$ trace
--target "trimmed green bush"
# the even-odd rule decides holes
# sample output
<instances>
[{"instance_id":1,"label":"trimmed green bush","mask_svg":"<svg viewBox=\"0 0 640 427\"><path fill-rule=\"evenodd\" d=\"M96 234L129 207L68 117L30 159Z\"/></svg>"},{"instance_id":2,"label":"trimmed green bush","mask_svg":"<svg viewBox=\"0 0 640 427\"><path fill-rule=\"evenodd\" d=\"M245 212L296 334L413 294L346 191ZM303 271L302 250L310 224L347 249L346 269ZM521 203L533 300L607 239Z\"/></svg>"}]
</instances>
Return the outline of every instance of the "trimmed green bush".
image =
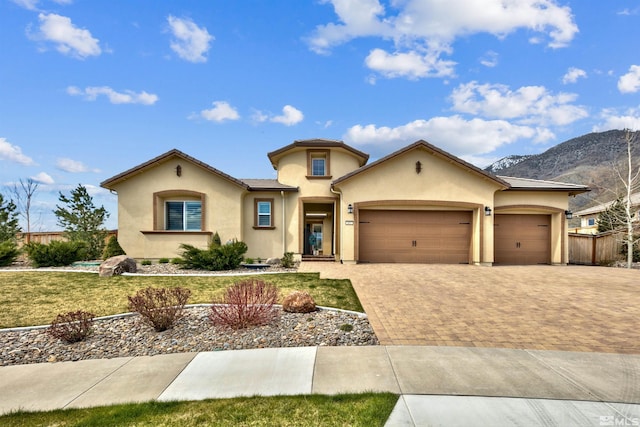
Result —
<instances>
[{"instance_id":1,"label":"trimmed green bush","mask_svg":"<svg viewBox=\"0 0 640 427\"><path fill-rule=\"evenodd\" d=\"M236 269L242 262L244 254L247 252L247 246L244 242L238 241L233 241L224 245L217 247L214 242L207 250L200 249L188 244L183 244L180 246L183 251L182 256L184 268L207 270L213 271L230 270Z\"/></svg>"},{"instance_id":2,"label":"trimmed green bush","mask_svg":"<svg viewBox=\"0 0 640 427\"><path fill-rule=\"evenodd\" d=\"M66 266L86 258L87 246L86 242L76 241L71 242L63 241L53 241L47 245L35 242L31 242L25 245L26 252L34 267Z\"/></svg>"},{"instance_id":3,"label":"trimmed green bush","mask_svg":"<svg viewBox=\"0 0 640 427\"><path fill-rule=\"evenodd\" d=\"M122 255L126 255L125 251L122 248L117 240L116 236L112 235L109 239L104 249L102 258L107 259L114 256Z\"/></svg>"},{"instance_id":4,"label":"trimmed green bush","mask_svg":"<svg viewBox=\"0 0 640 427\"><path fill-rule=\"evenodd\" d=\"M141 265L146 266L152 265L152 261L150 260L145 259L141 261Z\"/></svg>"},{"instance_id":5,"label":"trimmed green bush","mask_svg":"<svg viewBox=\"0 0 640 427\"><path fill-rule=\"evenodd\" d=\"M294 262L293 253L291 252L285 252L283 257L281 259L281 263L282 267L286 268L290 268L294 267Z\"/></svg>"},{"instance_id":6,"label":"trimmed green bush","mask_svg":"<svg viewBox=\"0 0 640 427\"><path fill-rule=\"evenodd\" d=\"M169 263L169 259L167 258L160 258L158 261L159 264L165 264Z\"/></svg>"},{"instance_id":7,"label":"trimmed green bush","mask_svg":"<svg viewBox=\"0 0 640 427\"><path fill-rule=\"evenodd\" d=\"M20 252L15 242L8 240L0 243L0 266L3 267L11 265L17 258Z\"/></svg>"}]
</instances>

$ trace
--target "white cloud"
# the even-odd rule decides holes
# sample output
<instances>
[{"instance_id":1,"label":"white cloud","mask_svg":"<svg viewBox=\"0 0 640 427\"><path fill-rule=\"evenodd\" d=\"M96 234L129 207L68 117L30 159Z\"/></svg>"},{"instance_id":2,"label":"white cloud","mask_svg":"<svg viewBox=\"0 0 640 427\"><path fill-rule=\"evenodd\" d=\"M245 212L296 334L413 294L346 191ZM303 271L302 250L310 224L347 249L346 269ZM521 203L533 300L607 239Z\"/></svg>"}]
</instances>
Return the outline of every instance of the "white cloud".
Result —
<instances>
[{"instance_id":1,"label":"white cloud","mask_svg":"<svg viewBox=\"0 0 640 427\"><path fill-rule=\"evenodd\" d=\"M184 19L174 17L170 15L167 19L172 34L174 38L170 44L171 49L178 54L179 57L187 61L197 63L207 61L206 54L210 48L210 42L215 38L210 35L205 27L199 27L191 20L186 18Z\"/></svg>"},{"instance_id":2,"label":"white cloud","mask_svg":"<svg viewBox=\"0 0 640 427\"><path fill-rule=\"evenodd\" d=\"M636 65L631 65L628 73L620 77L618 84L618 88L621 93L634 93L640 91L640 66Z\"/></svg>"},{"instance_id":3,"label":"white cloud","mask_svg":"<svg viewBox=\"0 0 640 427\"><path fill-rule=\"evenodd\" d=\"M456 63L452 61L447 61L439 59L440 52L435 52L431 51L423 54L413 51L405 53L395 52L391 54L381 49L374 49L369 54L365 60L366 65L373 70L388 78L405 77L411 79L415 79L427 77L442 77L454 75L454 67Z\"/></svg>"},{"instance_id":4,"label":"white cloud","mask_svg":"<svg viewBox=\"0 0 640 427\"><path fill-rule=\"evenodd\" d=\"M93 87L88 87L83 90L74 86L70 86L66 89L68 94L74 96L83 96L86 100L95 101L99 95L103 95L107 97L112 104L133 104L152 105L156 103L159 99L157 95L148 93L144 91L137 93L130 90L126 90L122 92L118 92L107 86Z\"/></svg>"},{"instance_id":5,"label":"white cloud","mask_svg":"<svg viewBox=\"0 0 640 427\"><path fill-rule=\"evenodd\" d=\"M488 0L473 3L466 0L407 0L391 2L392 6L387 9L377 0L326 0L325 3L331 3L338 18L337 22L318 26L307 40L311 50L327 55L333 47L361 37L374 37L393 41L395 52L389 53L380 48L373 49L367 60L367 65L380 72L387 77L428 77L450 75L453 63L439 58L444 54L451 54L451 47L456 39L470 35L486 33L502 38L515 31L524 29L538 33L536 37L529 40L538 43L545 39L550 48L566 47L573 39L578 30L569 7L559 6L555 0L520 0L516 1ZM485 65L489 66L494 62L485 59ZM436 72L424 71L435 68Z\"/></svg>"},{"instance_id":6,"label":"white cloud","mask_svg":"<svg viewBox=\"0 0 640 427\"><path fill-rule=\"evenodd\" d=\"M279 123L283 124L287 126L291 126L295 125L299 123L304 119L304 115L301 111L290 105L285 105L282 110L284 114L277 116L273 117L269 120L272 122Z\"/></svg>"},{"instance_id":7,"label":"white cloud","mask_svg":"<svg viewBox=\"0 0 640 427\"><path fill-rule=\"evenodd\" d=\"M202 110L199 114L200 115L192 116L189 118L201 117L208 121L223 122L229 120L238 120L240 117L236 109L227 102L223 101L214 101L213 104L214 108Z\"/></svg>"},{"instance_id":8,"label":"white cloud","mask_svg":"<svg viewBox=\"0 0 640 427\"><path fill-rule=\"evenodd\" d=\"M89 30L77 28L72 22L70 18L52 13L48 14L40 13L38 16L40 23L39 32L30 36L37 40L44 40L54 43L59 52L76 58L83 59L90 56L96 56L100 55L102 51L99 45L99 40L93 37Z\"/></svg>"},{"instance_id":9,"label":"white cloud","mask_svg":"<svg viewBox=\"0 0 640 427\"><path fill-rule=\"evenodd\" d=\"M58 158L56 161L56 167L61 170L71 173L76 173L91 172L98 173L101 171L97 169L90 169L83 163L79 161L74 160L67 158Z\"/></svg>"},{"instance_id":10,"label":"white cloud","mask_svg":"<svg viewBox=\"0 0 640 427\"><path fill-rule=\"evenodd\" d=\"M576 83L579 78L585 78L587 77L587 73L583 70L578 68L572 67L568 69L567 73L563 76L562 81L563 84L574 83Z\"/></svg>"},{"instance_id":11,"label":"white cloud","mask_svg":"<svg viewBox=\"0 0 640 427\"><path fill-rule=\"evenodd\" d=\"M37 5L38 5L39 0L12 0L13 2L14 3L25 9L33 11L37 11L38 9Z\"/></svg>"},{"instance_id":12,"label":"white cloud","mask_svg":"<svg viewBox=\"0 0 640 427\"><path fill-rule=\"evenodd\" d=\"M31 177L35 182L47 185L50 185L55 183L54 179L51 176L44 172L41 172L36 175Z\"/></svg>"},{"instance_id":13,"label":"white cloud","mask_svg":"<svg viewBox=\"0 0 640 427\"><path fill-rule=\"evenodd\" d=\"M251 117L252 121L259 123L265 122L269 119L268 115L259 110L254 109Z\"/></svg>"},{"instance_id":14,"label":"white cloud","mask_svg":"<svg viewBox=\"0 0 640 427\"><path fill-rule=\"evenodd\" d=\"M485 55L481 58L480 59L480 63L484 66L491 68L495 67L498 65L498 61L499 55L497 52L493 51L489 51L485 53Z\"/></svg>"},{"instance_id":15,"label":"white cloud","mask_svg":"<svg viewBox=\"0 0 640 427\"><path fill-rule=\"evenodd\" d=\"M593 127L593 132L599 132L614 129L629 129L637 131L640 130L640 107L638 108L631 108L621 113L613 109L606 109L601 112L602 123Z\"/></svg>"},{"instance_id":16,"label":"white cloud","mask_svg":"<svg viewBox=\"0 0 640 427\"><path fill-rule=\"evenodd\" d=\"M545 88L541 86L526 86L513 91L507 85L493 84L480 84L473 81L469 83L459 85L452 93L451 98L454 111L476 115L481 115L488 118L507 119L518 119L521 124L556 125L565 125L588 116L587 109L571 104L577 99L577 95L569 93L552 94Z\"/></svg>"},{"instance_id":17,"label":"white cloud","mask_svg":"<svg viewBox=\"0 0 640 427\"><path fill-rule=\"evenodd\" d=\"M22 153L22 149L18 146L13 145L6 140L6 138L0 137L0 160L6 160L17 163L27 166L34 165L35 163L32 158L27 156Z\"/></svg>"},{"instance_id":18,"label":"white cloud","mask_svg":"<svg viewBox=\"0 0 640 427\"><path fill-rule=\"evenodd\" d=\"M384 146L386 150L398 148L421 139L425 140L458 156L477 156L483 154L490 153L502 145L513 143L521 138L538 139L548 138L552 135L542 130L527 126L515 125L503 120L484 120L476 118L468 120L456 115L448 117L435 117L428 120L418 120L393 128L371 124L363 126L359 125L352 126L343 137L346 142L356 145L365 145Z\"/></svg>"}]
</instances>

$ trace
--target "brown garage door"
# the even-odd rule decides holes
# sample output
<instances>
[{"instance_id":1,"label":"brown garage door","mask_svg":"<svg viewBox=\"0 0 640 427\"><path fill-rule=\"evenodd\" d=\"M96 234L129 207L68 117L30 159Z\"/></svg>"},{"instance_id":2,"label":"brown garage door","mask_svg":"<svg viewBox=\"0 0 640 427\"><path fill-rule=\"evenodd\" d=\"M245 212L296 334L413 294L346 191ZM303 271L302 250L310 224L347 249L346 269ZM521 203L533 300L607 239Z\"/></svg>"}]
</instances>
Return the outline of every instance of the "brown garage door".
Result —
<instances>
[{"instance_id":1,"label":"brown garage door","mask_svg":"<svg viewBox=\"0 0 640 427\"><path fill-rule=\"evenodd\" d=\"M440 263L444 264L469 263L470 250L472 211L409 211L387 210L360 210L359 215L359 261L364 262L407 263Z\"/></svg>"},{"instance_id":2,"label":"brown garage door","mask_svg":"<svg viewBox=\"0 0 640 427\"><path fill-rule=\"evenodd\" d=\"M550 252L551 247L550 240L550 215L530 215L496 214L494 220L494 264L514 265L549 264L551 259Z\"/></svg>"}]
</instances>

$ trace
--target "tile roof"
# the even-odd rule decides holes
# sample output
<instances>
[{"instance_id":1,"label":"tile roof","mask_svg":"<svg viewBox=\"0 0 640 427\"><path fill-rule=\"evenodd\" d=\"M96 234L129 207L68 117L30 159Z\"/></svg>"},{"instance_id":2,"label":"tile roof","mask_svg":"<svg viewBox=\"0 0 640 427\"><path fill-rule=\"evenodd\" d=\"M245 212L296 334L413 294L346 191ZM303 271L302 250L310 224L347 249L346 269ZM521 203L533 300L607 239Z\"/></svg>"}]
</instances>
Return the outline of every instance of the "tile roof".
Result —
<instances>
[{"instance_id":1,"label":"tile roof","mask_svg":"<svg viewBox=\"0 0 640 427\"><path fill-rule=\"evenodd\" d=\"M605 211L608 208L616 201L614 200L609 202L601 204L575 212L574 215L579 216L583 216L595 214ZM639 193L635 193L631 195L631 202L632 206L640 206L640 191Z\"/></svg>"},{"instance_id":2,"label":"tile roof","mask_svg":"<svg viewBox=\"0 0 640 427\"><path fill-rule=\"evenodd\" d=\"M522 178L502 176L497 176L507 182L510 186L508 190L521 191L533 190L540 191L567 191L572 195L578 194L590 191L590 190L587 186L575 184L552 181L530 179L526 178Z\"/></svg>"},{"instance_id":3,"label":"tile roof","mask_svg":"<svg viewBox=\"0 0 640 427\"><path fill-rule=\"evenodd\" d=\"M241 179L249 188L250 191L282 191L297 192L299 188L286 185L279 182L275 179Z\"/></svg>"}]
</instances>

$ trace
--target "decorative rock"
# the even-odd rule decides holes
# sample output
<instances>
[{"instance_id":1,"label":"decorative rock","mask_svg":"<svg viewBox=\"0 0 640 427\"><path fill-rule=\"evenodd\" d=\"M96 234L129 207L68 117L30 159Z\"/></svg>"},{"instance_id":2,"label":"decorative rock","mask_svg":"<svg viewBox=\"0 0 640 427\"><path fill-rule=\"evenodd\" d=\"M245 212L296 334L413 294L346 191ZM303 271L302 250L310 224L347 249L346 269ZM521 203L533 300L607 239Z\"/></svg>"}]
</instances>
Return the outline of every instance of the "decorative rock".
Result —
<instances>
[{"instance_id":1,"label":"decorative rock","mask_svg":"<svg viewBox=\"0 0 640 427\"><path fill-rule=\"evenodd\" d=\"M137 265L136 261L132 258L125 255L120 255L109 258L102 263L99 268L99 277L110 277L116 275L120 275L126 272L133 273L137 272Z\"/></svg>"},{"instance_id":2,"label":"decorative rock","mask_svg":"<svg viewBox=\"0 0 640 427\"><path fill-rule=\"evenodd\" d=\"M295 291L285 297L283 301L283 309L285 312L298 313L308 313L312 312L316 310L316 306L315 302L311 296L307 292L301 291Z\"/></svg>"},{"instance_id":3,"label":"decorative rock","mask_svg":"<svg viewBox=\"0 0 640 427\"><path fill-rule=\"evenodd\" d=\"M281 260L278 258L268 258L265 262L270 265L277 265L281 264Z\"/></svg>"}]
</instances>

